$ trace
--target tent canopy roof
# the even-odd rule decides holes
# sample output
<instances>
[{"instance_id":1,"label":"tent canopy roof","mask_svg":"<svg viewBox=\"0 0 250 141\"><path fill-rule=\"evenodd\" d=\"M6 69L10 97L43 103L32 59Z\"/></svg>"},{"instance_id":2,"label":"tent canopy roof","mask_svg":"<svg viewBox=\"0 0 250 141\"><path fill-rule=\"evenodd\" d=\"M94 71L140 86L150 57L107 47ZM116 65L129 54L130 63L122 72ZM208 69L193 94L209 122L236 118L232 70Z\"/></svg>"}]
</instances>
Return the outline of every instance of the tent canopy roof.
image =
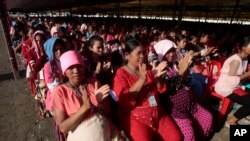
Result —
<instances>
[{"instance_id":1,"label":"tent canopy roof","mask_svg":"<svg viewBox=\"0 0 250 141\"><path fill-rule=\"evenodd\" d=\"M98 12L101 13L117 13L117 9L120 9L124 15L129 13L133 10L135 13L140 10L142 14L147 14L156 15L160 15L160 14L169 16L173 15L173 11L179 12L182 5L184 8L184 15L190 17L197 17L204 16L204 13L208 17L217 18L215 17L224 18L230 18L233 14L234 8L236 5L237 1L239 1L235 15L239 19L250 19L250 1L248 0L198 0L200 1L195 0L39 0L6 0L7 9L10 11L33 12L51 10L70 9L77 12L83 12L89 14L91 13L94 14ZM181 2L182 2L183 1L183 6Z\"/></svg>"}]
</instances>

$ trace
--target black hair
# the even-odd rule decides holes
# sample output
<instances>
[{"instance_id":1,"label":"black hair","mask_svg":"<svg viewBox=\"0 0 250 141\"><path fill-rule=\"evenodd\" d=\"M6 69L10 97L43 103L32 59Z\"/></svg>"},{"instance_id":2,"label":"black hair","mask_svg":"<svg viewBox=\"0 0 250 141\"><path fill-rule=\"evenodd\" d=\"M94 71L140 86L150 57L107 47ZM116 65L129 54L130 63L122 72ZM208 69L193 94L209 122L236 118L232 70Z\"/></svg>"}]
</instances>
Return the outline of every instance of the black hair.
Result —
<instances>
[{"instance_id":1,"label":"black hair","mask_svg":"<svg viewBox=\"0 0 250 141\"><path fill-rule=\"evenodd\" d=\"M244 37L240 39L239 43L239 47L240 51L243 47L246 47L249 43L250 45L250 36L244 36Z\"/></svg>"},{"instance_id":2,"label":"black hair","mask_svg":"<svg viewBox=\"0 0 250 141\"><path fill-rule=\"evenodd\" d=\"M165 32L166 36L167 34L166 30L165 30L161 28L156 31L156 35L159 36L163 33Z\"/></svg>"},{"instance_id":3,"label":"black hair","mask_svg":"<svg viewBox=\"0 0 250 141\"><path fill-rule=\"evenodd\" d=\"M58 27L60 28L64 36L65 36L66 32L66 29L62 26Z\"/></svg>"},{"instance_id":4,"label":"black hair","mask_svg":"<svg viewBox=\"0 0 250 141\"><path fill-rule=\"evenodd\" d=\"M63 39L60 39L60 38L56 40L54 44L54 46L56 46L56 45L60 44L65 51L67 50L67 48L66 44ZM53 53L55 49L55 47L54 48L53 49Z\"/></svg>"},{"instance_id":5,"label":"black hair","mask_svg":"<svg viewBox=\"0 0 250 141\"><path fill-rule=\"evenodd\" d=\"M125 48L124 51L125 53L129 53L129 54L135 49L139 46L143 46L140 41L134 38L130 38L132 39L127 40L125 44ZM125 59L124 63L126 64L129 62Z\"/></svg>"},{"instance_id":6,"label":"black hair","mask_svg":"<svg viewBox=\"0 0 250 141\"><path fill-rule=\"evenodd\" d=\"M125 43L125 50L123 50L127 53L130 53L136 48L139 46L142 46L141 42L133 38L129 40Z\"/></svg>"},{"instance_id":7,"label":"black hair","mask_svg":"<svg viewBox=\"0 0 250 141\"><path fill-rule=\"evenodd\" d=\"M43 33L38 33L33 35L34 38L39 35L43 40L45 43L47 39L47 38L45 34ZM35 30L34 34L36 32Z\"/></svg>"},{"instance_id":8,"label":"black hair","mask_svg":"<svg viewBox=\"0 0 250 141\"><path fill-rule=\"evenodd\" d=\"M27 32L30 32L28 31L33 30L35 33L36 29L36 28L32 26L28 26L27 28Z\"/></svg>"},{"instance_id":9,"label":"black hair","mask_svg":"<svg viewBox=\"0 0 250 141\"><path fill-rule=\"evenodd\" d=\"M104 42L103 38L97 35L92 35L94 36L90 37L88 44L90 48L91 47L92 48L94 44L95 40L96 41Z\"/></svg>"},{"instance_id":10,"label":"black hair","mask_svg":"<svg viewBox=\"0 0 250 141\"><path fill-rule=\"evenodd\" d=\"M199 39L198 38L198 37L194 35L190 35L192 36L189 36L189 41L191 41L195 38Z\"/></svg>"},{"instance_id":11,"label":"black hair","mask_svg":"<svg viewBox=\"0 0 250 141\"><path fill-rule=\"evenodd\" d=\"M177 35L176 36L176 41L180 41L184 39L186 39L188 38L184 35L179 34Z\"/></svg>"},{"instance_id":12,"label":"black hair","mask_svg":"<svg viewBox=\"0 0 250 141\"><path fill-rule=\"evenodd\" d=\"M202 31L198 32L197 36L199 39L206 36L207 34L209 36L210 35L209 32L205 31Z\"/></svg>"},{"instance_id":13,"label":"black hair","mask_svg":"<svg viewBox=\"0 0 250 141\"><path fill-rule=\"evenodd\" d=\"M124 43L124 44L129 40L133 39L135 37L133 37L129 34L127 34L123 36L122 39L122 43Z\"/></svg>"}]
</instances>

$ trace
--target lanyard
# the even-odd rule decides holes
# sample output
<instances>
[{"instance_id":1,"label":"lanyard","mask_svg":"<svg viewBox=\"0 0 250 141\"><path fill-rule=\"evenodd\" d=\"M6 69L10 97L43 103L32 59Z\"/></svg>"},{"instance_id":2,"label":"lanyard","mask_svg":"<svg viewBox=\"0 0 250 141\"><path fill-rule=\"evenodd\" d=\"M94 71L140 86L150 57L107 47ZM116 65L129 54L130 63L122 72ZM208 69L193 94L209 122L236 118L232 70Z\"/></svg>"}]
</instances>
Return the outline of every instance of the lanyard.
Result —
<instances>
[{"instance_id":1,"label":"lanyard","mask_svg":"<svg viewBox=\"0 0 250 141\"><path fill-rule=\"evenodd\" d=\"M76 93L77 98L78 97L82 97L82 93L81 93L79 88L74 87L69 81L68 84ZM84 85L84 87L85 87L85 86Z\"/></svg>"},{"instance_id":2,"label":"lanyard","mask_svg":"<svg viewBox=\"0 0 250 141\"><path fill-rule=\"evenodd\" d=\"M127 64L126 66L135 76L139 77L139 74L128 66Z\"/></svg>"},{"instance_id":3,"label":"lanyard","mask_svg":"<svg viewBox=\"0 0 250 141\"><path fill-rule=\"evenodd\" d=\"M177 71L173 65L173 68L168 67L168 71L166 72L168 76L168 77L172 77L176 75Z\"/></svg>"}]
</instances>

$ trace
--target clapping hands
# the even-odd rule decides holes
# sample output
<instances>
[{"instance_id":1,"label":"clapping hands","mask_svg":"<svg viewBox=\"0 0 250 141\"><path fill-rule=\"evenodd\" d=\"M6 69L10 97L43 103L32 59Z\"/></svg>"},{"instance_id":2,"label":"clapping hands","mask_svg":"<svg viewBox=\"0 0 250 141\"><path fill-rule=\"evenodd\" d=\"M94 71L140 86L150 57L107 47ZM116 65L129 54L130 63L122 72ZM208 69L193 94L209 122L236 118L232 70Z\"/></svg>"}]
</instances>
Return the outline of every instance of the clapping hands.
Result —
<instances>
[{"instance_id":1,"label":"clapping hands","mask_svg":"<svg viewBox=\"0 0 250 141\"><path fill-rule=\"evenodd\" d=\"M183 75L186 71L189 66L192 62L192 57L193 51L189 51L186 55L186 56L180 59L179 62L179 67L178 65L179 71L179 75Z\"/></svg>"},{"instance_id":2,"label":"clapping hands","mask_svg":"<svg viewBox=\"0 0 250 141\"><path fill-rule=\"evenodd\" d=\"M153 65L152 73L153 71L154 78L158 78L159 77L163 74L166 73L165 67L166 69L167 65L167 62L166 61L162 61L157 67L156 64L157 63L156 61Z\"/></svg>"},{"instance_id":3,"label":"clapping hands","mask_svg":"<svg viewBox=\"0 0 250 141\"><path fill-rule=\"evenodd\" d=\"M109 84L108 86L107 84L100 87L99 88L98 82L95 82L95 86L94 91L95 96L99 104L100 103L101 103L103 99L107 97L108 95L108 93L110 90Z\"/></svg>"}]
</instances>

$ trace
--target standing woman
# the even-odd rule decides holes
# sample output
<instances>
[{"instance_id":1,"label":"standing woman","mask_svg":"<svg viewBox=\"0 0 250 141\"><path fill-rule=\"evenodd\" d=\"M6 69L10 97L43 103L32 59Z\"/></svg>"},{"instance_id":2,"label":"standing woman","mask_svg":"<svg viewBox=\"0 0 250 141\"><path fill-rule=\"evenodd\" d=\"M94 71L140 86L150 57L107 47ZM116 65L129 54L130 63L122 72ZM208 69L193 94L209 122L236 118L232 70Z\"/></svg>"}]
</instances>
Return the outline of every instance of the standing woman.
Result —
<instances>
[{"instance_id":1,"label":"standing woman","mask_svg":"<svg viewBox=\"0 0 250 141\"><path fill-rule=\"evenodd\" d=\"M147 70L146 65L144 62L145 58L143 45L138 41L134 39L129 39L125 44L125 51L126 65L125 65L117 70L114 79L113 85L113 89L117 95L118 99L119 106L120 126L121 130L124 130L131 140L136 141L145 141L160 140L177 141L181 140L181 134L173 120L161 110L159 103L158 94L165 92L166 88L161 81L160 77L163 71L167 64L164 62L158 65L153 71ZM157 137L154 135L158 135L157 139L152 137Z\"/></svg>"},{"instance_id":2,"label":"standing woman","mask_svg":"<svg viewBox=\"0 0 250 141\"><path fill-rule=\"evenodd\" d=\"M244 36L239 42L239 49L241 50L230 57L225 61L221 70L221 75L220 75L218 80L215 85L215 91L219 94L230 99L234 102L244 105L236 111L233 116L226 121L226 125L234 125L238 124L238 121L243 118L249 115L250 115L250 95L248 91L248 94L242 96L238 95L233 92L234 90L240 87L242 81L246 80L250 75L250 71L246 72L246 70L248 62L248 58L250 54L250 36Z\"/></svg>"},{"instance_id":3,"label":"standing woman","mask_svg":"<svg viewBox=\"0 0 250 141\"><path fill-rule=\"evenodd\" d=\"M44 72L44 81L47 87L47 92L45 102L46 110L50 111L50 113L53 117L52 104L52 95L51 91L56 87L63 83L65 78L63 76L60 62L60 58L63 53L67 50L67 48L64 41L61 39L56 37L52 37L45 42L44 47L46 54L48 58L48 62L44 65L43 74ZM59 141L62 141L66 140L65 135L66 134L62 134L58 128L58 126L54 127L56 128L57 136Z\"/></svg>"},{"instance_id":4,"label":"standing woman","mask_svg":"<svg viewBox=\"0 0 250 141\"><path fill-rule=\"evenodd\" d=\"M21 49L22 47L22 52L21 53L23 57L27 60L28 56L28 54L33 48L32 43L34 38L33 37L35 30L33 27L28 27L28 34L27 32L28 40L27 38L24 42L23 40L22 46Z\"/></svg>"},{"instance_id":5,"label":"standing woman","mask_svg":"<svg viewBox=\"0 0 250 141\"><path fill-rule=\"evenodd\" d=\"M67 50L67 48L63 40L56 37L52 37L45 42L44 47L46 54L48 58L48 62L44 65L44 71L43 69L44 75L44 80L47 87L49 91L48 92L46 98L46 107L50 112L51 110L51 93L50 91L59 85L63 83L63 78L61 66L60 62L60 58L63 53Z\"/></svg>"},{"instance_id":6,"label":"standing woman","mask_svg":"<svg viewBox=\"0 0 250 141\"><path fill-rule=\"evenodd\" d=\"M65 83L57 87L52 90L52 107L54 111L55 115L55 120L57 125L62 133L68 134L67 141L81 141L85 140L92 141L104 141L121 140L117 131L114 127L109 120L95 110L99 108L98 106L93 106L90 100L89 96L91 95L95 97L97 102L100 104L104 98L106 98L110 89L108 85L105 85L99 88L95 82L94 93L89 93L86 87L86 80L84 76L84 66L82 56L78 52L74 51L66 51L60 58L61 66L63 75L68 78L68 82Z\"/></svg>"},{"instance_id":7,"label":"standing woman","mask_svg":"<svg viewBox=\"0 0 250 141\"><path fill-rule=\"evenodd\" d=\"M95 35L89 39L89 48L90 52L88 57L87 55L88 69L89 76L93 77L97 79L102 83L100 84L111 84L112 72L111 63L110 59L109 61L110 56L104 55L104 41L102 37Z\"/></svg>"},{"instance_id":8,"label":"standing woman","mask_svg":"<svg viewBox=\"0 0 250 141\"><path fill-rule=\"evenodd\" d=\"M46 40L46 37L43 31L39 30L37 30L34 34L32 42L32 47L28 49L28 51L26 53L27 61L27 65L28 63L30 68L31 66L31 70L34 78L32 79L39 79L39 77L42 77L39 73L43 67L47 60L44 49L44 44ZM28 69L27 70L28 72Z\"/></svg>"},{"instance_id":9,"label":"standing woman","mask_svg":"<svg viewBox=\"0 0 250 141\"><path fill-rule=\"evenodd\" d=\"M175 60L175 45L172 41L168 40L162 40L154 46L155 50L158 55L159 61L167 61L168 64L165 75L164 75L167 86L167 94L162 96L161 100L165 109L169 112L175 121L178 125L184 137L184 141L189 141L202 140L206 138L209 134L211 130L212 124L212 117L211 113L198 104L189 86L191 78L188 74L189 74L187 70L191 62L191 52L188 52L185 57L180 60L178 64ZM202 139L199 138L194 134L198 132Z\"/></svg>"}]
</instances>

